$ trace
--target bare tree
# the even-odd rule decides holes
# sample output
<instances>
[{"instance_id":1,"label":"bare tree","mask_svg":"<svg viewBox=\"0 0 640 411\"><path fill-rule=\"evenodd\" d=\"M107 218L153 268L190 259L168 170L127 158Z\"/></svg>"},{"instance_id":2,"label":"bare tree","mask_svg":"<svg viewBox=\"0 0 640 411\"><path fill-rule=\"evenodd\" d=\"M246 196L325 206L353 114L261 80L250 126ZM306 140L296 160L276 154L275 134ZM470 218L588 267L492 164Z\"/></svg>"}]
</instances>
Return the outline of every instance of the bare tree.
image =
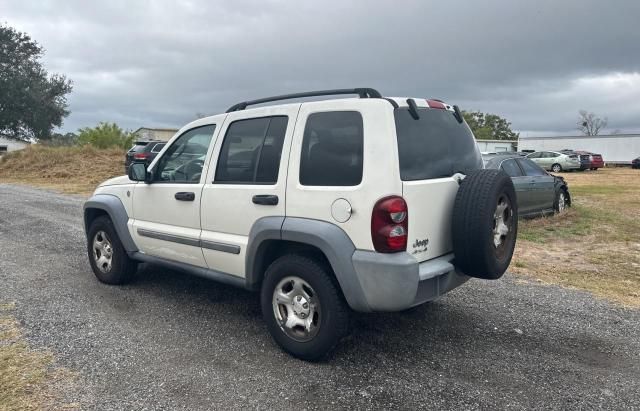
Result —
<instances>
[{"instance_id":1,"label":"bare tree","mask_svg":"<svg viewBox=\"0 0 640 411\"><path fill-rule=\"evenodd\" d=\"M581 131L584 135L593 136L598 135L601 130L607 126L608 120L606 117L602 118L598 117L595 113L584 110L579 110L579 119L577 123L577 129Z\"/></svg>"}]
</instances>

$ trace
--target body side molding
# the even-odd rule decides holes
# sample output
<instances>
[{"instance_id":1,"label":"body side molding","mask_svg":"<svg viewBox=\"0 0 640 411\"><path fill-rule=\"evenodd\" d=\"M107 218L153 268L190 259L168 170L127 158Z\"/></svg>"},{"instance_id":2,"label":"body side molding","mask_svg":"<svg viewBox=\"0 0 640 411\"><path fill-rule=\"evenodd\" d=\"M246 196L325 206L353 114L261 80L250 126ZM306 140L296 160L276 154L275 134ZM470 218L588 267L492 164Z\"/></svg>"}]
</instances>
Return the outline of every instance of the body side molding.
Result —
<instances>
[{"instance_id":1,"label":"body side molding","mask_svg":"<svg viewBox=\"0 0 640 411\"><path fill-rule=\"evenodd\" d=\"M213 280L230 285L242 288L247 288L245 279L226 273L205 268L199 267L184 263L153 256L138 252L131 253L131 258L138 261L161 265L161 266Z\"/></svg>"}]
</instances>

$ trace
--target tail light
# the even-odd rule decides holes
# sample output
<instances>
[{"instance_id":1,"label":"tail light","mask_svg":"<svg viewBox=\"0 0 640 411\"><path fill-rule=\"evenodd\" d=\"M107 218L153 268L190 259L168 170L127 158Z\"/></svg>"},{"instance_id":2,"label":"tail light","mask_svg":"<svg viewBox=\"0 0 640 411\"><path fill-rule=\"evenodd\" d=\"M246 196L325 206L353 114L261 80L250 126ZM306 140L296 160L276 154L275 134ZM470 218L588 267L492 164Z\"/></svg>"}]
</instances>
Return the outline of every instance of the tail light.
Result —
<instances>
[{"instance_id":1,"label":"tail light","mask_svg":"<svg viewBox=\"0 0 640 411\"><path fill-rule=\"evenodd\" d=\"M138 153L134 154L134 159L139 160L146 160L148 158L148 154L146 153Z\"/></svg>"},{"instance_id":2,"label":"tail light","mask_svg":"<svg viewBox=\"0 0 640 411\"><path fill-rule=\"evenodd\" d=\"M404 198L397 196L389 196L378 201L375 205L372 213L371 228L372 241L376 251L384 253L390 253L404 251L406 250L408 229L408 208Z\"/></svg>"}]
</instances>

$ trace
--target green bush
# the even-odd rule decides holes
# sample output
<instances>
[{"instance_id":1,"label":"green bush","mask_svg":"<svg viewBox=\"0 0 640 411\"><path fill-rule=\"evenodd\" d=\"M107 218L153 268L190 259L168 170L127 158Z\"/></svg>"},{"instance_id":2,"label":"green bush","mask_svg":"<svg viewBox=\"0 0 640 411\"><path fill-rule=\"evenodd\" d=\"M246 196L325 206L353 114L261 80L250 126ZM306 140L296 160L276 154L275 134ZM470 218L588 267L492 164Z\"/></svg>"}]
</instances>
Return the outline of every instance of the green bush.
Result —
<instances>
[{"instance_id":1,"label":"green bush","mask_svg":"<svg viewBox=\"0 0 640 411\"><path fill-rule=\"evenodd\" d=\"M122 129L114 123L101 122L94 128L87 127L79 129L78 142L81 145L90 145L97 148L102 148L119 147L127 150L132 144L135 137L134 133Z\"/></svg>"}]
</instances>

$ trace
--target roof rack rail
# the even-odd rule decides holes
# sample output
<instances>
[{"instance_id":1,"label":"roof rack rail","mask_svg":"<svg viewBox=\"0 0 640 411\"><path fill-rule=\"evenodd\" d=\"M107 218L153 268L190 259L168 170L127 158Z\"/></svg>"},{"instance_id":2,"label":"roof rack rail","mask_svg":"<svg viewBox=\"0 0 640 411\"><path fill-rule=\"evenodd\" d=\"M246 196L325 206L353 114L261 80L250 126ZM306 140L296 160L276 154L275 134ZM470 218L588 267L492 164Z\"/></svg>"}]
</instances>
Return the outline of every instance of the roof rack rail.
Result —
<instances>
[{"instance_id":1,"label":"roof rack rail","mask_svg":"<svg viewBox=\"0 0 640 411\"><path fill-rule=\"evenodd\" d=\"M226 111L227 113L246 109L247 106L276 101L308 97L350 94L356 94L361 98L383 98L380 92L372 88L355 88L353 89L339 89L323 90L289 94L270 97L247 101L235 104Z\"/></svg>"}]
</instances>

